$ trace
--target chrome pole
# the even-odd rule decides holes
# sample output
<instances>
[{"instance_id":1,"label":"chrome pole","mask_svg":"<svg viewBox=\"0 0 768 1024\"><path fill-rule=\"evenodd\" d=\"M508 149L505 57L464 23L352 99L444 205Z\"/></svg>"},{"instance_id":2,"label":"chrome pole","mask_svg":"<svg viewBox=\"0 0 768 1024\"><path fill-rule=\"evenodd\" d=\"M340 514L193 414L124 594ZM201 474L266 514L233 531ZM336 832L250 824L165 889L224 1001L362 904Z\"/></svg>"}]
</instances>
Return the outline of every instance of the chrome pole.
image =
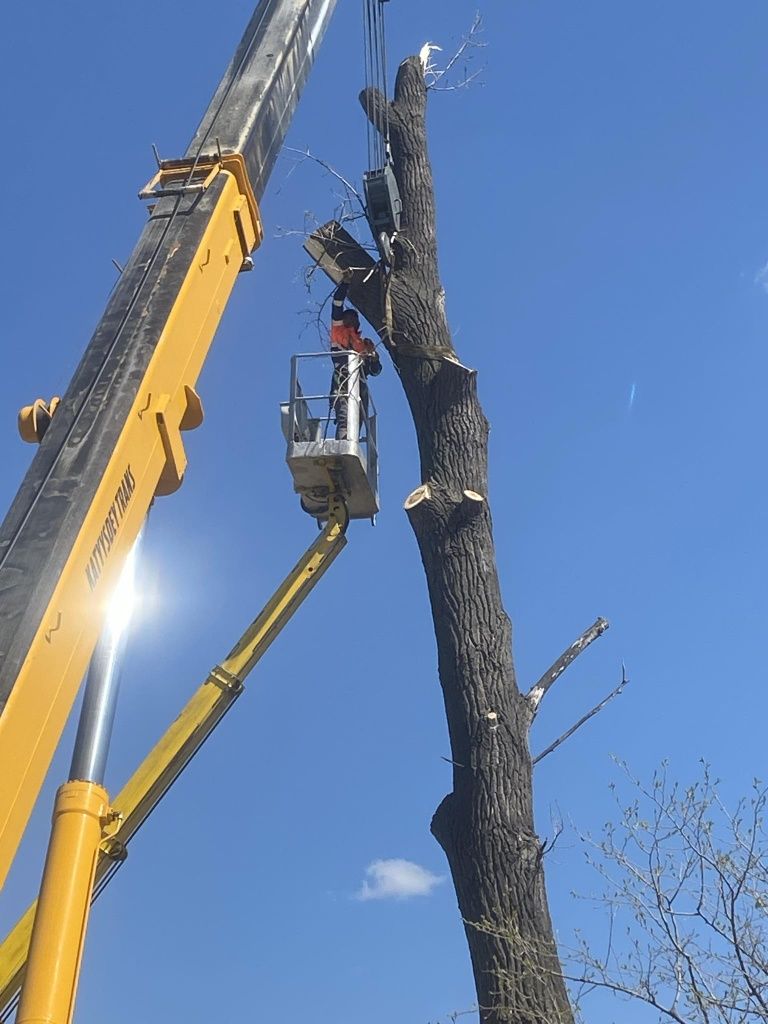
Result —
<instances>
[{"instance_id":1,"label":"chrome pole","mask_svg":"<svg viewBox=\"0 0 768 1024\"><path fill-rule=\"evenodd\" d=\"M85 781L103 784L119 689L120 662L130 617L129 603L135 574L135 568L142 537L140 533L125 565L112 598L103 629L90 663L69 775L69 780Z\"/></svg>"}]
</instances>

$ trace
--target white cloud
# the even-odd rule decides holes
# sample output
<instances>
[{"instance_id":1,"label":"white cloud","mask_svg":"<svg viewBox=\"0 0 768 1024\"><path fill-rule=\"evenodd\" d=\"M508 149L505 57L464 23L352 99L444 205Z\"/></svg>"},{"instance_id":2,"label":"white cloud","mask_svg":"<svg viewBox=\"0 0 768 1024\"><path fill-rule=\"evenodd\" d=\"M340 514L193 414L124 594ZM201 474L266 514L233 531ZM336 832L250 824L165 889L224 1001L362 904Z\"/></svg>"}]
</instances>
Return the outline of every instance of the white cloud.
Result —
<instances>
[{"instance_id":1,"label":"white cloud","mask_svg":"<svg viewBox=\"0 0 768 1024\"><path fill-rule=\"evenodd\" d=\"M368 865L365 878L360 889L354 897L362 901L377 899L393 899L402 900L417 896L428 896L436 886L444 881L444 877L436 875L417 864L404 859L395 858L377 860Z\"/></svg>"},{"instance_id":2,"label":"white cloud","mask_svg":"<svg viewBox=\"0 0 768 1024\"><path fill-rule=\"evenodd\" d=\"M761 286L766 291L768 291L768 262L756 273L755 278L755 283Z\"/></svg>"}]
</instances>

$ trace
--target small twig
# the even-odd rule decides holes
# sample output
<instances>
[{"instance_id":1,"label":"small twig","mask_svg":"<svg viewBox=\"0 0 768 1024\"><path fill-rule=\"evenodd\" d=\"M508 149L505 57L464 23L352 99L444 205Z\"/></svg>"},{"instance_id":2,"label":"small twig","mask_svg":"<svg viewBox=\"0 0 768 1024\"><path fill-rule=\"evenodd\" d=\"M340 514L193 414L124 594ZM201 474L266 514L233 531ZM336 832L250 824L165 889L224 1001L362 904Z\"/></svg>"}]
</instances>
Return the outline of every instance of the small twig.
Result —
<instances>
[{"instance_id":1,"label":"small twig","mask_svg":"<svg viewBox=\"0 0 768 1024\"><path fill-rule=\"evenodd\" d=\"M456 91L467 87L482 74L485 68L481 68L469 75L468 75L465 68L464 77L455 84L442 86L436 85L429 86L430 90L435 92L440 91Z\"/></svg>"},{"instance_id":2,"label":"small twig","mask_svg":"<svg viewBox=\"0 0 768 1024\"><path fill-rule=\"evenodd\" d=\"M365 207L364 200L356 188L330 164L313 154L309 149L301 150L290 147L286 147L286 151L301 156L304 160L308 159L315 162L339 180L345 187L356 199L364 213Z\"/></svg>"},{"instance_id":3,"label":"small twig","mask_svg":"<svg viewBox=\"0 0 768 1024\"><path fill-rule=\"evenodd\" d=\"M583 716L568 730L531 761L535 765L558 747L574 734L577 730L598 713L612 700L620 694L629 682L623 662L622 665L622 678L617 687L587 713Z\"/></svg>"},{"instance_id":4,"label":"small twig","mask_svg":"<svg viewBox=\"0 0 768 1024\"><path fill-rule=\"evenodd\" d=\"M441 759L448 763L452 765L460 768L464 768L465 766L451 759L441 755Z\"/></svg>"},{"instance_id":5,"label":"small twig","mask_svg":"<svg viewBox=\"0 0 768 1024\"><path fill-rule=\"evenodd\" d=\"M543 698L551 687L567 668L590 644L604 633L609 627L608 621L599 616L594 623L584 631L576 641L570 645L529 691L525 697L530 709L533 719Z\"/></svg>"},{"instance_id":6,"label":"small twig","mask_svg":"<svg viewBox=\"0 0 768 1024\"><path fill-rule=\"evenodd\" d=\"M555 848L557 842L563 833L564 829L563 824L558 824L555 828L553 836L551 840L545 839L541 845L540 850L540 857L542 858L549 853Z\"/></svg>"}]
</instances>

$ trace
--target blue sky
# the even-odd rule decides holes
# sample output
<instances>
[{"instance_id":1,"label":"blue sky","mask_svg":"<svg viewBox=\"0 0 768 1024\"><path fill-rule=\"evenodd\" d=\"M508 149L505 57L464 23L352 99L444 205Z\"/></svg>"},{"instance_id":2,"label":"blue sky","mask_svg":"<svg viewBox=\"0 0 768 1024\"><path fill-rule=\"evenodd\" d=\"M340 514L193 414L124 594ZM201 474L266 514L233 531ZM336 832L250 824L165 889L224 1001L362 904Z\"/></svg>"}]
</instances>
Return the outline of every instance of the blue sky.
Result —
<instances>
[{"instance_id":1,"label":"blue sky","mask_svg":"<svg viewBox=\"0 0 768 1024\"><path fill-rule=\"evenodd\" d=\"M763 3L486 0L483 87L432 95L429 112L443 274L456 346L464 362L478 367L481 396L491 423L491 484L498 557L521 685L528 685L600 613L612 628L566 675L544 704L531 743L539 750L616 684L624 658L632 681L627 693L535 772L539 831L551 835L551 815L596 832L612 814L613 753L646 778L663 757L687 780L706 757L734 795L764 769L766 574L765 382L768 377L768 249L765 37L768 15ZM172 1014L176 1019L353 1020L425 1023L473 1003L464 939L449 883L408 899L356 899L371 864L400 859L444 877L446 862L428 830L430 816L451 783L425 585L401 500L419 481L413 433L395 376L387 365L374 390L380 413L383 509L376 529L357 523L343 556L251 678L247 694L133 845L130 860L93 912L77 1019L100 1020L107 992L112 1024ZM13 426L19 405L64 389L101 311L144 218L136 192L152 172L151 142L169 157L182 153L250 14L250 4L81 4L15 4L6 12L0 62L5 111L3 292L5 372L0 377L0 505L7 508L31 456ZM207 421L188 441L189 475L180 493L157 503L147 533L142 606L128 655L108 782L116 790L209 669L226 651L315 533L291 492L278 419L292 351L317 349L318 336L307 330L301 240L290 232L334 212L336 183L315 166L285 157L262 205L268 232L253 274L240 280L199 385ZM339 8L289 136L358 180L365 167L365 125L355 100L362 76L360 6L347 0ZM474 4L394 0L387 7L392 62L432 40L450 51L474 15ZM3 896L0 925L10 925L31 897L41 864L52 793L69 765L70 732ZM565 835L547 864L552 912L562 936L578 924L601 931L570 893L593 887L576 839ZM600 1005L593 1020L633 1019L622 1006Z\"/></svg>"}]
</instances>

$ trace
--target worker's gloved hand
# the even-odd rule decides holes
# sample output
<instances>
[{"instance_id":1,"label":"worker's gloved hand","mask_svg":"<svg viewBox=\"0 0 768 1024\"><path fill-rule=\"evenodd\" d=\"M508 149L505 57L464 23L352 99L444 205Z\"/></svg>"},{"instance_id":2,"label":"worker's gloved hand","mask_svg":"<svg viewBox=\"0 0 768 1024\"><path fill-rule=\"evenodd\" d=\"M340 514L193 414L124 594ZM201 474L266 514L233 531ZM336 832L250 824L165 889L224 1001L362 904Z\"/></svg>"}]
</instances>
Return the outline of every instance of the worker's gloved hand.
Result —
<instances>
[{"instance_id":1,"label":"worker's gloved hand","mask_svg":"<svg viewBox=\"0 0 768 1024\"><path fill-rule=\"evenodd\" d=\"M367 376L378 376L382 370L382 364L378 353L373 344L369 339L365 339L371 347L371 350L366 352L365 357L365 371Z\"/></svg>"}]
</instances>

